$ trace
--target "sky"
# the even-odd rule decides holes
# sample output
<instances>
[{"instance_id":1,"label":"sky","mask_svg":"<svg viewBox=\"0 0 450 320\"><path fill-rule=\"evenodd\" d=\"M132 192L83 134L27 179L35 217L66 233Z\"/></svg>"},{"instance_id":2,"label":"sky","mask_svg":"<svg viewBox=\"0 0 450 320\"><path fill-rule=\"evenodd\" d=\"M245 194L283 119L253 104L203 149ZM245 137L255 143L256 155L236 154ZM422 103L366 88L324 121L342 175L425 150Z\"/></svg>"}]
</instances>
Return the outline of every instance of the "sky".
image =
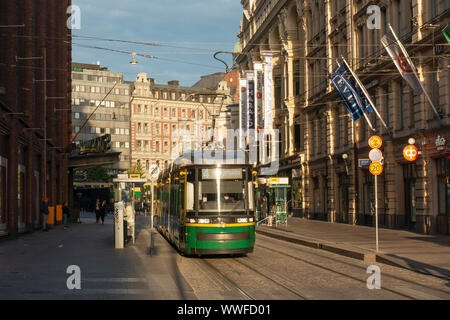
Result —
<instances>
[{"instance_id":1,"label":"sky","mask_svg":"<svg viewBox=\"0 0 450 320\"><path fill-rule=\"evenodd\" d=\"M72 4L78 6L81 12L80 29L72 29L73 40L73 62L98 63L115 72L122 72L126 81L135 81L138 72L146 72L149 78L155 78L157 84L165 84L171 80L179 80L181 86L190 86L199 80L201 75L225 71L225 65L212 57L215 51L233 51L236 42L242 15L242 7L239 0L82 0L73 0ZM129 54L84 47L82 46L92 46L155 56L156 60L137 56L137 65L129 64L133 57ZM124 42L82 38L89 37L137 42L155 43L161 46L156 46ZM227 61L231 68L231 54L222 54L217 57Z\"/></svg>"}]
</instances>

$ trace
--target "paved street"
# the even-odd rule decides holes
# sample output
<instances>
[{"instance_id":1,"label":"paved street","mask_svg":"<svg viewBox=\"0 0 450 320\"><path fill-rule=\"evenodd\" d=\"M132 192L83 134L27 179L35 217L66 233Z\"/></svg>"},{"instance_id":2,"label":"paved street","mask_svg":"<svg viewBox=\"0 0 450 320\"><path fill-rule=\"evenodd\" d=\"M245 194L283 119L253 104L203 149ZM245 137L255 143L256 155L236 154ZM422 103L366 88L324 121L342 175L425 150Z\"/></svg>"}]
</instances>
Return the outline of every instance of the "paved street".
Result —
<instances>
[{"instance_id":1,"label":"paved street","mask_svg":"<svg viewBox=\"0 0 450 320\"><path fill-rule=\"evenodd\" d=\"M8 260L0 264L0 299L189 299L196 298L179 273L176 265L177 255L171 247L161 238L157 237L157 254L153 257L147 255L149 244L149 230L145 228L148 221L143 217L138 217L138 235L136 244L122 250L114 249L113 224L111 215L106 218L105 225L96 224L92 214L90 218L83 218L83 224L73 225L68 230L64 230L59 226L47 233L37 232L23 236L16 240L0 242L0 258ZM81 290L68 290L66 284L69 275L65 272L69 265L78 265L81 269Z\"/></svg>"},{"instance_id":2,"label":"paved street","mask_svg":"<svg viewBox=\"0 0 450 320\"><path fill-rule=\"evenodd\" d=\"M380 261L415 271L450 279L450 237L446 235L426 235L404 230L396 230L379 228L379 252L376 258ZM347 256L364 255L376 255L375 228L357 225L352 225L296 218L289 218L287 227L281 224L277 227L268 227L262 224L258 229L259 233L279 238L283 237L291 241L297 241L309 246L319 246L331 251L339 251Z\"/></svg>"},{"instance_id":3,"label":"paved street","mask_svg":"<svg viewBox=\"0 0 450 320\"><path fill-rule=\"evenodd\" d=\"M0 242L0 258L9 257L0 267L0 299L194 299L211 299L215 300L242 299L443 299L450 299L450 285L446 280L413 272L409 270L381 264L381 290L369 290L366 286L368 263L321 250L306 247L258 234L254 252L244 257L210 257L200 258L182 257L157 233L155 237L155 250L152 257L148 253L150 235L147 217L138 217L138 235L136 244L121 250L114 249L112 219L108 216L104 225L97 225L94 219L84 217L82 224L72 225L68 231L59 226L47 233L37 232L23 236L16 240ZM66 286L66 268L70 265L78 265L81 269L81 290L68 290Z\"/></svg>"}]
</instances>

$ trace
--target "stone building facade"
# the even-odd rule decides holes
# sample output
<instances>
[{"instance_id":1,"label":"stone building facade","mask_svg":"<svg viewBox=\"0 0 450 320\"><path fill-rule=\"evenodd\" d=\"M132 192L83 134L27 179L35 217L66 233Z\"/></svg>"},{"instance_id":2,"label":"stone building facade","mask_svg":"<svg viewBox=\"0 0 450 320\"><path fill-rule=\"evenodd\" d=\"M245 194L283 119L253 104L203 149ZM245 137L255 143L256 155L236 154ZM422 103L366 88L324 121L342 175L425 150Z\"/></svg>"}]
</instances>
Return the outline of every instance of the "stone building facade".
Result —
<instances>
[{"instance_id":1,"label":"stone building facade","mask_svg":"<svg viewBox=\"0 0 450 320\"><path fill-rule=\"evenodd\" d=\"M153 164L157 164L161 170L179 156L180 152L190 149L201 148L209 139L207 132L212 129L212 118L204 108L205 106L212 115L219 114L221 107L227 105L227 99L222 105L222 99L216 95L222 91L200 88L179 86L179 81L169 81L167 85L156 84L154 79L148 78L146 73L139 73L134 84L131 101L131 138L132 166L139 162L147 172Z\"/></svg>"},{"instance_id":2,"label":"stone building facade","mask_svg":"<svg viewBox=\"0 0 450 320\"><path fill-rule=\"evenodd\" d=\"M111 152L121 152L120 161L113 165L108 166L109 174L114 175L126 172L130 167L130 103L131 95L130 84L124 81L122 73L113 72L104 67L97 65L78 63L72 63L72 136L76 136L75 143L79 141L87 141L106 134L111 134ZM110 93L104 100L104 98L112 88ZM117 80L117 86L112 89Z\"/></svg>"},{"instance_id":3,"label":"stone building facade","mask_svg":"<svg viewBox=\"0 0 450 320\"><path fill-rule=\"evenodd\" d=\"M353 224L374 225L374 179L366 167L359 167L359 159L368 159L368 138L373 134L383 137L384 171L378 180L379 224L391 228L408 228L423 233L450 233L450 227L450 129L450 102L448 56L450 49L441 31L450 21L449 2L445 0L331 1L303 0L241 0L244 10L239 37L242 49L237 59L240 70L252 70L255 62L263 62L263 52L272 52L274 59L273 77L274 97L274 128L280 130L281 139L279 176L289 176L292 187L291 206L294 214L303 217ZM376 130L372 132L363 119L352 121L329 80L329 76L342 56L346 59L367 88L378 110L392 132L390 136L373 113L369 117ZM380 39L387 31L389 22L413 59L425 88L443 118L440 124L424 94L416 95L405 82L382 46ZM414 138L421 154L414 163L409 163L401 155L410 138ZM380 7L380 29L367 28L367 9L371 4Z\"/></svg>"},{"instance_id":4,"label":"stone building facade","mask_svg":"<svg viewBox=\"0 0 450 320\"><path fill-rule=\"evenodd\" d=\"M71 62L71 32L66 23L69 18L67 11L71 0L51 1L22 0L24 1L2 1L0 12L1 33L0 38L0 236L7 235L13 237L20 233L31 231L42 226L42 216L38 207L44 196L48 197L50 206L60 205L68 199L68 154L70 150L71 116L70 112Z\"/></svg>"}]
</instances>

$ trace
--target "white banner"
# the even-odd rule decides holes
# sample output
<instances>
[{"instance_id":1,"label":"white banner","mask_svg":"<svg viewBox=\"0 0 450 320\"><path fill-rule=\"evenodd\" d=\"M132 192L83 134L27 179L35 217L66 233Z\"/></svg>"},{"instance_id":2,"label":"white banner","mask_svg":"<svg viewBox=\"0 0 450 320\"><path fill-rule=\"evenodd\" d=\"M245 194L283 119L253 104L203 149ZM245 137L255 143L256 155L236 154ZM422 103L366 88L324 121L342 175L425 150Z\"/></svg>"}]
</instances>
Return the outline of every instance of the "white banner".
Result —
<instances>
[{"instance_id":1,"label":"white banner","mask_svg":"<svg viewBox=\"0 0 450 320\"><path fill-rule=\"evenodd\" d=\"M272 129L273 123L273 78L272 74L273 68L273 59L272 54L272 52L264 53L265 60L264 71L264 129Z\"/></svg>"},{"instance_id":2,"label":"white banner","mask_svg":"<svg viewBox=\"0 0 450 320\"><path fill-rule=\"evenodd\" d=\"M245 79L240 79L239 82L239 97L240 101L239 106L239 131L240 135L239 140L239 148L243 149L243 139L244 139L243 135L245 134L247 127L247 80Z\"/></svg>"},{"instance_id":3,"label":"white banner","mask_svg":"<svg viewBox=\"0 0 450 320\"><path fill-rule=\"evenodd\" d=\"M263 95L263 87L264 83L263 72L263 65L260 63L254 63L255 77L255 128L259 133L259 130L264 129L264 116ZM257 140L259 135L256 134Z\"/></svg>"}]
</instances>

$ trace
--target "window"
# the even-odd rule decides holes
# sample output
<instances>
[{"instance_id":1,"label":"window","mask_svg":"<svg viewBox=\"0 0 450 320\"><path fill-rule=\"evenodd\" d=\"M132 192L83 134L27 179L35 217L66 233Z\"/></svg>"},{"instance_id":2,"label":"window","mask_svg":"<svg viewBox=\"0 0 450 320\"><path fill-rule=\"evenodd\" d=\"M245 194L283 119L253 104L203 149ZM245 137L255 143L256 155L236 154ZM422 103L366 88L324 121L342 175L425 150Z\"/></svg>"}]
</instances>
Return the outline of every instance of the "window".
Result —
<instances>
[{"instance_id":1,"label":"window","mask_svg":"<svg viewBox=\"0 0 450 320\"><path fill-rule=\"evenodd\" d=\"M125 148L129 148L129 142L125 142Z\"/></svg>"},{"instance_id":2,"label":"window","mask_svg":"<svg viewBox=\"0 0 450 320\"><path fill-rule=\"evenodd\" d=\"M176 112L177 109L176 108L172 108L172 118L176 118L177 117Z\"/></svg>"},{"instance_id":3,"label":"window","mask_svg":"<svg viewBox=\"0 0 450 320\"><path fill-rule=\"evenodd\" d=\"M80 113L77 112L75 113L74 114L75 119L80 119Z\"/></svg>"}]
</instances>

